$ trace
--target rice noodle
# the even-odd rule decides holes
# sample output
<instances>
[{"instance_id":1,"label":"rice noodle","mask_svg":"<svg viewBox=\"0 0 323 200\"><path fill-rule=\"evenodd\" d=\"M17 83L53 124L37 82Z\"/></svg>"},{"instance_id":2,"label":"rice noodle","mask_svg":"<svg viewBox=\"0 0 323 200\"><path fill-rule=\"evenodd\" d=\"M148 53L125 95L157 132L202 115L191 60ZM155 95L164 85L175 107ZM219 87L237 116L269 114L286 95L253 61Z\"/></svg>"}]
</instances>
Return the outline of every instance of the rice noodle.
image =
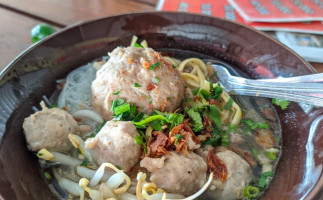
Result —
<instances>
[{"instance_id":1,"label":"rice noodle","mask_svg":"<svg viewBox=\"0 0 323 200\"><path fill-rule=\"evenodd\" d=\"M101 124L102 122L103 124L103 118L97 113L92 110L81 110L74 112L72 115L73 117L81 119L90 119L97 122Z\"/></svg>"},{"instance_id":2,"label":"rice noodle","mask_svg":"<svg viewBox=\"0 0 323 200\"><path fill-rule=\"evenodd\" d=\"M60 108L67 107L67 110L72 114L77 111L85 109L90 109L91 103L91 84L95 77L96 70L92 66L92 64L88 64L74 70L67 76L65 85L59 96L58 101L58 107Z\"/></svg>"}]
</instances>

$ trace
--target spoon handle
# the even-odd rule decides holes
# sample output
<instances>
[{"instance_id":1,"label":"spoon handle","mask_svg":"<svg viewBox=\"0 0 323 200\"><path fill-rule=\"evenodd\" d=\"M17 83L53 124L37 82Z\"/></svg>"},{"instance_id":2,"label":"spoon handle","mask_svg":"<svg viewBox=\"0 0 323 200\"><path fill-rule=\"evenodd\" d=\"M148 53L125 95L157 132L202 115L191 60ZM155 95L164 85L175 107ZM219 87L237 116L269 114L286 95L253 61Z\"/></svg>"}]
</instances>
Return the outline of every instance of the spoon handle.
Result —
<instances>
[{"instance_id":1,"label":"spoon handle","mask_svg":"<svg viewBox=\"0 0 323 200\"><path fill-rule=\"evenodd\" d=\"M224 87L226 91L232 94L254 96L259 96L263 97L283 99L303 103L310 104L316 106L323 106L323 74L316 74L294 77L289 78L269 79L260 79L256 80L243 78L234 76L231 76L227 70L221 66L219 66L223 69L217 70L216 68L220 82Z\"/></svg>"}]
</instances>

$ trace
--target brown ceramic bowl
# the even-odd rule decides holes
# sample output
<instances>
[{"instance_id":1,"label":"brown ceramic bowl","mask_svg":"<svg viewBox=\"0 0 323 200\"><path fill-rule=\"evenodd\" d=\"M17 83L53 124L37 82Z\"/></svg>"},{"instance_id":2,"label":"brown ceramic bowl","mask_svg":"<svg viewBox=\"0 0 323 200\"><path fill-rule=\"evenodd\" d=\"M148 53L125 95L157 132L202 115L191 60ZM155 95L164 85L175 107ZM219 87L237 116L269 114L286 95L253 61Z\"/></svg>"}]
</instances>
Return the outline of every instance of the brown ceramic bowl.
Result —
<instances>
[{"instance_id":1,"label":"brown ceramic bowl","mask_svg":"<svg viewBox=\"0 0 323 200\"><path fill-rule=\"evenodd\" d=\"M1 140L0 153L0 190L3 197L10 200L19 199L58 199L49 187L40 170L36 156L27 150L22 128L23 119L33 112L31 107L39 103L43 95L50 95L55 90L55 80L63 77L74 68L100 57L118 46L129 46L132 35L136 35L147 40L150 47L160 50L167 50L174 52L175 56L184 52L201 57L218 59L235 67L251 78L265 78L279 76L295 76L316 73L311 66L291 50L262 33L246 26L222 19L200 15L171 12L147 13L128 14L104 18L71 26L36 44L17 57L1 74L0 79L0 136ZM282 140L283 152L274 179L271 183L269 188L260 199L323 199L322 156L323 145L322 108L315 108L307 115L298 104L292 103L286 110L277 109L283 133Z\"/></svg>"}]
</instances>

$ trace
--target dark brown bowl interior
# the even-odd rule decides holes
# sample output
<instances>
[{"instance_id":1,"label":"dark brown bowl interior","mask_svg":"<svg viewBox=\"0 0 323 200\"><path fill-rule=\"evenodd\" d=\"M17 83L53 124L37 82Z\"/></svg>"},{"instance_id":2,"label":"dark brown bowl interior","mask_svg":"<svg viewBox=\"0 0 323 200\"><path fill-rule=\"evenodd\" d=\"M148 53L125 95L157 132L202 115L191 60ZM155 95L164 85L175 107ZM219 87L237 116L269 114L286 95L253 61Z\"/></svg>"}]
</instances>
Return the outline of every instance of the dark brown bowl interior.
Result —
<instances>
[{"instance_id":1,"label":"dark brown bowl interior","mask_svg":"<svg viewBox=\"0 0 323 200\"><path fill-rule=\"evenodd\" d=\"M264 34L242 25L222 19L199 15L170 12L155 12L120 15L104 18L72 26L31 47L13 61L0 76L0 136L1 140L0 153L0 193L6 199L57 199L56 195L50 190L40 170L36 156L27 150L22 128L23 119L33 112L31 107L39 104L43 94L51 94L55 88L55 80L63 77L74 68L100 57L118 46L129 46L132 35L136 35L147 40L150 47L157 49L179 49L199 53L225 62L244 72L251 78L270 78L278 76L293 76L316 73L312 67L293 52ZM321 176L323 160L321 152L323 148L323 129L321 121L323 109L314 108L309 114L305 114L299 105L294 102L285 110L277 109L283 132L282 144L283 148L282 156L278 165L275 177L270 187L260 199L323 199L322 190L323 180Z\"/></svg>"}]
</instances>

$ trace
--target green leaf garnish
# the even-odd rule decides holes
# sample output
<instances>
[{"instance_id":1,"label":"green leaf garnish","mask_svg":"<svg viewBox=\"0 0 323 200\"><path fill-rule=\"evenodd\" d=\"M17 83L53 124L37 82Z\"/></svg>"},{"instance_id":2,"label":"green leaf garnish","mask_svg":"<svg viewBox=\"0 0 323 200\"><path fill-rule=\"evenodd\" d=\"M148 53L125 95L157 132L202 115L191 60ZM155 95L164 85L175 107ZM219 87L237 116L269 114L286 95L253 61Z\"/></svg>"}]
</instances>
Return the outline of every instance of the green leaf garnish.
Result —
<instances>
[{"instance_id":1,"label":"green leaf garnish","mask_svg":"<svg viewBox=\"0 0 323 200\"><path fill-rule=\"evenodd\" d=\"M178 134L173 135L176 137L174 144L176 146L179 140L185 137L183 136L185 135Z\"/></svg>"},{"instance_id":2,"label":"green leaf garnish","mask_svg":"<svg viewBox=\"0 0 323 200\"><path fill-rule=\"evenodd\" d=\"M232 98L230 98L227 103L224 107L225 110L229 110L232 105L233 101Z\"/></svg>"},{"instance_id":3,"label":"green leaf garnish","mask_svg":"<svg viewBox=\"0 0 323 200\"><path fill-rule=\"evenodd\" d=\"M198 93L200 89L199 87L197 88L195 88L192 92L195 97Z\"/></svg>"},{"instance_id":4,"label":"green leaf garnish","mask_svg":"<svg viewBox=\"0 0 323 200\"><path fill-rule=\"evenodd\" d=\"M44 174L46 179L51 179L51 176L49 172L45 172L45 174Z\"/></svg>"},{"instance_id":5,"label":"green leaf garnish","mask_svg":"<svg viewBox=\"0 0 323 200\"><path fill-rule=\"evenodd\" d=\"M266 151L265 154L268 159L272 160L276 160L277 159L276 154L277 153L271 152Z\"/></svg>"},{"instance_id":6,"label":"green leaf garnish","mask_svg":"<svg viewBox=\"0 0 323 200\"><path fill-rule=\"evenodd\" d=\"M122 91L120 90L119 90L115 92L114 91L113 95L117 95Z\"/></svg>"},{"instance_id":7,"label":"green leaf garnish","mask_svg":"<svg viewBox=\"0 0 323 200\"><path fill-rule=\"evenodd\" d=\"M160 62L157 62L149 67L151 68L149 69L154 70L157 66L161 65Z\"/></svg>"},{"instance_id":8,"label":"green leaf garnish","mask_svg":"<svg viewBox=\"0 0 323 200\"><path fill-rule=\"evenodd\" d=\"M266 188L265 187L267 183L267 178L271 177L273 174L273 172L271 171L266 172L262 173L260 178L259 181L258 186L262 188Z\"/></svg>"},{"instance_id":9,"label":"green leaf garnish","mask_svg":"<svg viewBox=\"0 0 323 200\"><path fill-rule=\"evenodd\" d=\"M211 116L213 120L217 127L220 127L221 123L220 113L218 109L215 105L210 105L209 108L210 106L210 110Z\"/></svg>"},{"instance_id":10,"label":"green leaf garnish","mask_svg":"<svg viewBox=\"0 0 323 200\"><path fill-rule=\"evenodd\" d=\"M274 99L276 98L272 99L272 103L275 105L280 106L282 110L285 110L288 106L290 102L288 100L278 99Z\"/></svg>"},{"instance_id":11,"label":"green leaf garnish","mask_svg":"<svg viewBox=\"0 0 323 200\"><path fill-rule=\"evenodd\" d=\"M156 82L159 83L160 81L158 77L155 77Z\"/></svg>"},{"instance_id":12,"label":"green leaf garnish","mask_svg":"<svg viewBox=\"0 0 323 200\"><path fill-rule=\"evenodd\" d=\"M86 161L84 161L80 164L83 166L87 166L88 164L88 162Z\"/></svg>"},{"instance_id":13,"label":"green leaf garnish","mask_svg":"<svg viewBox=\"0 0 323 200\"><path fill-rule=\"evenodd\" d=\"M221 94L222 94L223 89L222 88L220 85L221 84L217 84L216 88L215 86L214 88L213 85L210 81L210 98L213 99L219 99Z\"/></svg>"},{"instance_id":14,"label":"green leaf garnish","mask_svg":"<svg viewBox=\"0 0 323 200\"><path fill-rule=\"evenodd\" d=\"M254 130L259 128L260 129L266 129L268 128L268 124L264 122L256 123L255 124L252 120L248 119L242 119L241 122L244 123L249 126L250 129Z\"/></svg>"},{"instance_id":15,"label":"green leaf garnish","mask_svg":"<svg viewBox=\"0 0 323 200\"><path fill-rule=\"evenodd\" d=\"M134 83L134 87L141 87L141 85L137 83Z\"/></svg>"},{"instance_id":16,"label":"green leaf garnish","mask_svg":"<svg viewBox=\"0 0 323 200\"><path fill-rule=\"evenodd\" d=\"M136 44L135 42L134 47L145 48L143 46L137 43Z\"/></svg>"},{"instance_id":17,"label":"green leaf garnish","mask_svg":"<svg viewBox=\"0 0 323 200\"><path fill-rule=\"evenodd\" d=\"M192 110L194 109L189 109L187 112L187 113L189 117L192 121L193 122L193 126L192 130L195 132L199 132L199 131L203 130L204 126L203 127L202 119L199 112Z\"/></svg>"}]
</instances>

